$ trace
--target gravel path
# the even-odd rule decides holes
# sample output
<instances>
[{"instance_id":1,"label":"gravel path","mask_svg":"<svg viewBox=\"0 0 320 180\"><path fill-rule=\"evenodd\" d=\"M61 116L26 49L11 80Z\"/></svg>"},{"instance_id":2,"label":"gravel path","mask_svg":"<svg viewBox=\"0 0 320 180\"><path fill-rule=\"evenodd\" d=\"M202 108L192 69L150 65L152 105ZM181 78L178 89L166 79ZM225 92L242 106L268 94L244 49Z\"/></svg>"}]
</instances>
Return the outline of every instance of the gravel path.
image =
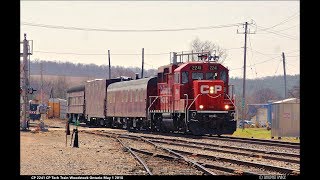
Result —
<instances>
[{"instance_id":1,"label":"gravel path","mask_svg":"<svg viewBox=\"0 0 320 180\"><path fill-rule=\"evenodd\" d=\"M46 132L40 132L36 133L28 132L20 132L20 151L21 155L20 170L20 175L102 175L141 175L145 173L139 170L140 165L132 156L129 152L123 152L122 146L113 139L105 137L101 137L84 133L79 133L79 148L72 148L70 145L70 136L68 136L68 145L66 148L65 139L65 131L50 131Z\"/></svg>"}]
</instances>

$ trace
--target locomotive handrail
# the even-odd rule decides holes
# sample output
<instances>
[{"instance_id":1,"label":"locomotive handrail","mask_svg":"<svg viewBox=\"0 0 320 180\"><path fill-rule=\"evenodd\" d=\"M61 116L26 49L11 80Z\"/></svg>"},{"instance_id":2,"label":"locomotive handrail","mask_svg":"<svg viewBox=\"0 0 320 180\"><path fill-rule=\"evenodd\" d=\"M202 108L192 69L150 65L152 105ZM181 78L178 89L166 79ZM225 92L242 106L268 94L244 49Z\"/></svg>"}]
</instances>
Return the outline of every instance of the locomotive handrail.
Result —
<instances>
[{"instance_id":1,"label":"locomotive handrail","mask_svg":"<svg viewBox=\"0 0 320 180\"><path fill-rule=\"evenodd\" d=\"M186 95L186 101L185 110L185 114L187 112L188 100L188 94L184 94L185 97ZM185 119L186 133L188 131L187 120L187 115L185 115Z\"/></svg>"},{"instance_id":2,"label":"locomotive handrail","mask_svg":"<svg viewBox=\"0 0 320 180\"><path fill-rule=\"evenodd\" d=\"M194 100L192 102L187 109L186 114L186 123L188 120L188 116L189 112L188 114L189 110L197 98L201 95L203 94L198 94ZM186 127L187 129L187 126Z\"/></svg>"},{"instance_id":3,"label":"locomotive handrail","mask_svg":"<svg viewBox=\"0 0 320 180\"><path fill-rule=\"evenodd\" d=\"M192 102L187 109L189 112L189 110L197 98L201 95L204 95L202 94L198 94L194 100Z\"/></svg>"},{"instance_id":4,"label":"locomotive handrail","mask_svg":"<svg viewBox=\"0 0 320 180\"><path fill-rule=\"evenodd\" d=\"M236 109L237 109L236 106L233 102L231 98L230 98L228 94L225 95L229 98L229 99Z\"/></svg>"},{"instance_id":5,"label":"locomotive handrail","mask_svg":"<svg viewBox=\"0 0 320 180\"><path fill-rule=\"evenodd\" d=\"M154 102L150 103L150 104L147 110L148 111L147 114L148 112L147 116L149 119L149 115L150 111L149 113L151 107L154 103L160 96L150 96L149 97L150 102L151 102L151 98L153 97L157 97L152 101ZM150 117L150 119L151 119L151 118Z\"/></svg>"}]
</instances>

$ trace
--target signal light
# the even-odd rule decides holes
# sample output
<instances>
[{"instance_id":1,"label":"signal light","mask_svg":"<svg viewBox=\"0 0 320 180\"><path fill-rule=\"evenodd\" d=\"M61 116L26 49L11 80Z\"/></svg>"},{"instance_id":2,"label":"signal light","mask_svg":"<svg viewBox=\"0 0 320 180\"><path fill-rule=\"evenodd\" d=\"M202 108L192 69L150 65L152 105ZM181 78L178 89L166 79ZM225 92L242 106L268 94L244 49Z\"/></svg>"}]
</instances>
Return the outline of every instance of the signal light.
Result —
<instances>
[{"instance_id":1,"label":"signal light","mask_svg":"<svg viewBox=\"0 0 320 180\"><path fill-rule=\"evenodd\" d=\"M38 91L36 90L31 87L28 88L28 93L31 94L33 94L34 91Z\"/></svg>"},{"instance_id":2,"label":"signal light","mask_svg":"<svg viewBox=\"0 0 320 180\"><path fill-rule=\"evenodd\" d=\"M229 105L225 105L225 109L228 110L229 109Z\"/></svg>"},{"instance_id":3,"label":"signal light","mask_svg":"<svg viewBox=\"0 0 320 180\"><path fill-rule=\"evenodd\" d=\"M201 105L198 107L202 110L204 107L205 106Z\"/></svg>"}]
</instances>

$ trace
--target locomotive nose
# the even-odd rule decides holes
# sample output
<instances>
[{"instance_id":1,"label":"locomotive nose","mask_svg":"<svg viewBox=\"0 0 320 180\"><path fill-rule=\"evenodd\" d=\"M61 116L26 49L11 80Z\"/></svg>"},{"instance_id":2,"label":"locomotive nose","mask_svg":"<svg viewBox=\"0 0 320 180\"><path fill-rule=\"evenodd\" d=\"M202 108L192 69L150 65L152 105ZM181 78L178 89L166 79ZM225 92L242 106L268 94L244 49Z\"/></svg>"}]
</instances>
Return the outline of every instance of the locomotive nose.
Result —
<instances>
[{"instance_id":1,"label":"locomotive nose","mask_svg":"<svg viewBox=\"0 0 320 180\"><path fill-rule=\"evenodd\" d=\"M206 110L220 110L226 107L222 107L223 101L223 92L224 82L221 80L197 80L193 82L194 90L194 94L196 110L201 110L199 111Z\"/></svg>"}]
</instances>

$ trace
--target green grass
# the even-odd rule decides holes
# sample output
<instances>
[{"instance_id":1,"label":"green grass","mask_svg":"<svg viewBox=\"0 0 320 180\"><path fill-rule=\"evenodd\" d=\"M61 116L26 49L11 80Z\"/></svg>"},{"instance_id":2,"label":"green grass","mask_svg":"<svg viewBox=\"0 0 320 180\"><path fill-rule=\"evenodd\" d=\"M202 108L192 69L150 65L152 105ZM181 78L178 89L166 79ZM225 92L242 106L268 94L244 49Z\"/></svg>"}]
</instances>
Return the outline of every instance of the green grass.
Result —
<instances>
[{"instance_id":1,"label":"green grass","mask_svg":"<svg viewBox=\"0 0 320 180\"><path fill-rule=\"evenodd\" d=\"M271 130L267 130L266 128L247 128L243 129L241 128L237 128L237 129L233 134L232 136L237 137L250 138L267 139L271 139ZM283 137L279 140L294 142L300 142L300 140L293 137ZM274 139L278 140L277 138Z\"/></svg>"}]
</instances>

